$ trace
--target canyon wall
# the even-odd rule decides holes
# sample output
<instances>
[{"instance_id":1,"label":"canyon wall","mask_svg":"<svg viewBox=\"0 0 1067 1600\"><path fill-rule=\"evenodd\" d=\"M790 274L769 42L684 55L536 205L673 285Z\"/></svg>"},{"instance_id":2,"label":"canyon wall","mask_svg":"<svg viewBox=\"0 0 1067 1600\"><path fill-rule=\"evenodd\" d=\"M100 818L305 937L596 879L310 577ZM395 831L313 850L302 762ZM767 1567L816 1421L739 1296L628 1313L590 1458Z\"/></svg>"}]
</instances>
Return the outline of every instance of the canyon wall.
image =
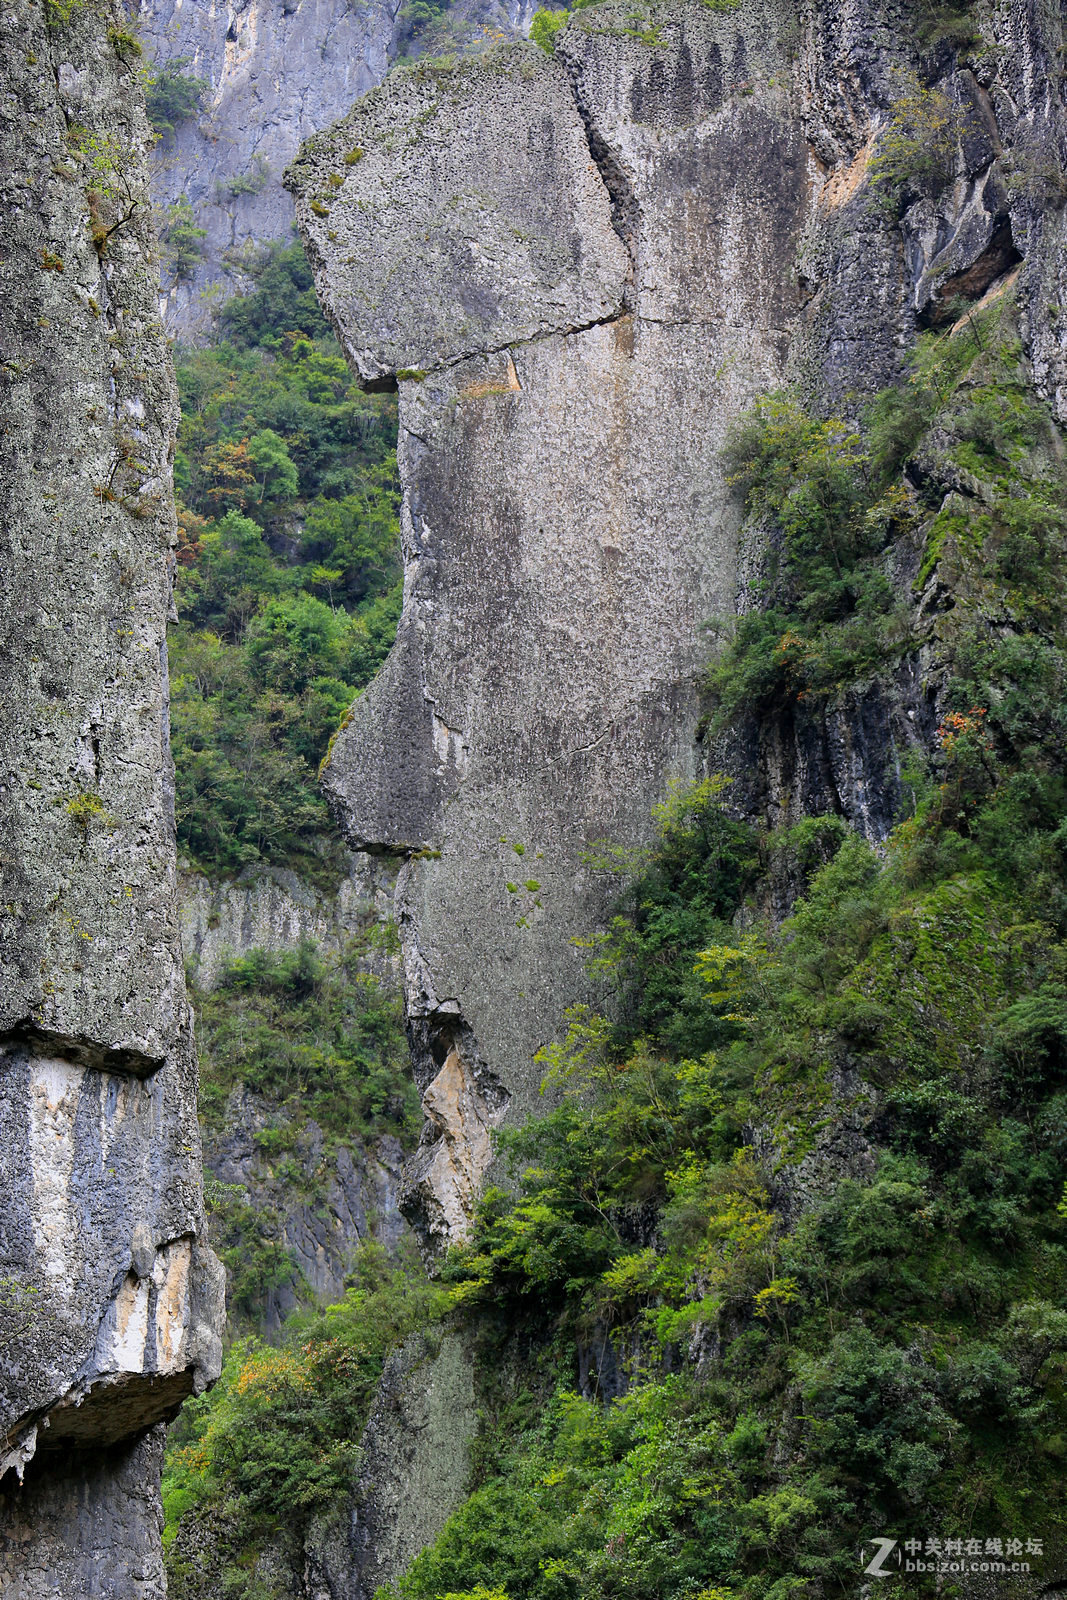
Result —
<instances>
[{"instance_id":1,"label":"canyon wall","mask_svg":"<svg viewBox=\"0 0 1067 1600\"><path fill-rule=\"evenodd\" d=\"M758 394L790 383L813 405L856 415L872 392L905 378L905 359L923 328L944 327L988 296L1014 295L1039 392L1064 419L1067 334L1061 323L1067 133L1062 88L1063 17L1035 2L992 6L969 44L958 15L920 41L913 9L877 0L838 0L813 8L749 0L737 7L611 3L572 15L549 57L519 45L455 69L428 64L369 93L339 125L308 143L287 176L323 303L364 383L399 387L406 601L395 650L335 744L324 783L352 846L405 857L396 888L410 1037L426 1120L422 1146L406 1172L401 1204L431 1250L462 1237L492 1160L492 1129L539 1105L536 1050L554 1036L568 1006L598 998L578 944L608 918L615 886L603 840L633 853L652 839L651 805L711 767L731 773L738 812L773 827L832 811L869 839L884 839L899 808L902 757L938 727L944 658L913 569L890 572L898 593L914 593L921 645L893 678L847 689L819 709L732 730L708 750L700 740L702 666L732 617L750 606L766 553L766 529L745 525L721 461L728 428ZM322 1547L332 1592L368 1597L404 1563L386 1531L394 1490L368 1478L359 1488L347 1533ZM948 121L937 184L871 182L878 137L895 118L919 149L924 139L898 110L910 93ZM376 1412L366 1443L376 1459L404 1462L406 1411ZM846 1171L850 1154L830 1130L816 1158ZM476 1427L471 1406L456 1410L456 1429Z\"/></svg>"},{"instance_id":2,"label":"canyon wall","mask_svg":"<svg viewBox=\"0 0 1067 1600\"><path fill-rule=\"evenodd\" d=\"M209 329L214 308L248 281L241 271L248 252L271 241L292 237L293 206L281 183L281 173L307 136L329 125L362 93L382 81L399 50L419 50L400 0L237 0L141 0L137 21L145 50L156 71L169 67L206 84L199 110L160 141L153 154L153 195L164 219L177 200L188 200L196 225L205 230L201 259L187 275L177 276L164 262L162 311L169 329L179 337L193 338ZM445 11L447 36L430 47L477 47L483 42L528 27L532 0L463 0Z\"/></svg>"},{"instance_id":3,"label":"canyon wall","mask_svg":"<svg viewBox=\"0 0 1067 1600\"><path fill-rule=\"evenodd\" d=\"M954 110L953 180L935 200L876 195L866 177L875 138L919 63L912 23L892 5L845 0L798 19L795 7L759 0L734 10L695 5L602 6L575 14L550 57L522 44L455 68L424 65L366 96L340 124L307 144L288 176L321 296L355 369L368 385L398 384L406 589L397 646L336 744L324 782L353 845L406 855L397 890L411 1033L429 1131L408 1179L407 1206L428 1239L460 1236L490 1156L490 1128L537 1105L536 1055L570 1005L592 994L574 938L587 934L610 900L611 878L593 871L599 839L634 849L650 839L650 805L701 770L699 676L710 649L705 623L733 615L760 551L737 552L739 509L721 465L726 430L757 394L791 381L846 409L894 378L919 326L961 295L974 301L1027 258L1020 288L1042 391L1062 410L1065 349L1052 298L1064 266L1062 206L1049 206L1037 172L1056 168L1063 113L1048 86L1058 28L1021 4L997 9L994 36L964 64L944 45L923 65ZM893 707L846 708L816 731L787 729L781 749L734 739L724 755L748 804L777 822L811 809L838 810L873 837L889 828L897 782L892 731L906 745L908 684Z\"/></svg>"},{"instance_id":4,"label":"canyon wall","mask_svg":"<svg viewBox=\"0 0 1067 1600\"><path fill-rule=\"evenodd\" d=\"M733 610L737 520L719 457L728 420L783 374L787 327L802 303L793 266L807 189L804 145L790 118L775 28L751 28L750 60L738 46L736 21L696 8L670 16L675 50L689 52L690 78L684 116L656 80L654 54L624 35L605 10L569 29L567 62L520 45L465 70L425 68L366 97L340 126L309 144L291 175L320 292L354 365L368 383L398 377L407 596L396 649L335 747L325 781L353 844L408 853L397 896L416 1069L431 1132L409 1177L409 1205L428 1237L458 1236L489 1158L489 1128L537 1104L535 1053L587 987L574 937L587 933L610 889L584 858L605 837L627 846L648 839L650 804L700 767L695 735L705 619ZM642 92L648 104L640 123L629 109ZM752 74L769 86L747 93Z\"/></svg>"},{"instance_id":5,"label":"canyon wall","mask_svg":"<svg viewBox=\"0 0 1067 1600\"><path fill-rule=\"evenodd\" d=\"M0 439L3 522L0 597L0 1098L2 1419L0 1423L0 1581L17 1600L84 1594L149 1597L163 1594L158 1490L162 1423L219 1371L222 1280L219 1265L203 1244L196 1064L179 940L165 633L175 532L170 473L178 408L167 346L157 315L155 244L147 186L149 135L138 77L138 50L119 7L25 3L3 11L3 164L7 229L2 263L5 423Z\"/></svg>"},{"instance_id":6,"label":"canyon wall","mask_svg":"<svg viewBox=\"0 0 1067 1600\"><path fill-rule=\"evenodd\" d=\"M302 1123L281 1158L269 1152L270 1141L290 1125L290 1112L268 1095L240 1083L229 1092L224 1109L203 1119L204 1178L228 1186L231 1202L236 1191L291 1260L293 1275L266 1288L256 1324L272 1334L296 1306L312 1298L326 1305L342 1299L357 1246L372 1237L394 1252L405 1230L396 1200L405 1153L395 1135L337 1143L312 1119ZM392 921L396 866L389 859L350 852L346 872L334 889L313 885L288 868L255 866L218 883L188 869L179 876L179 913L186 970L197 996L205 996L223 980L229 963L257 951L277 955L297 950L306 940L327 960L345 953L358 969L376 978L394 995L401 979ZM209 1223L221 1254L225 1243L225 1206ZM242 1308L230 1306L230 1327L238 1326Z\"/></svg>"}]
</instances>

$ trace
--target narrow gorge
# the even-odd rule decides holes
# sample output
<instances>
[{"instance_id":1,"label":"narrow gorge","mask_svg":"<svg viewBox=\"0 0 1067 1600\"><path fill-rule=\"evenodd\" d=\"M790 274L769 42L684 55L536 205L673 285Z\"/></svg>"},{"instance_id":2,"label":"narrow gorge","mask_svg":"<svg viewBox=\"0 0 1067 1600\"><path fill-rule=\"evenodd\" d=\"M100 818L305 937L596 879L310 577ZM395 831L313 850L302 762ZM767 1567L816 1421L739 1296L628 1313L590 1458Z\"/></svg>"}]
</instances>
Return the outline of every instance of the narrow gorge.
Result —
<instances>
[{"instance_id":1,"label":"narrow gorge","mask_svg":"<svg viewBox=\"0 0 1067 1600\"><path fill-rule=\"evenodd\" d=\"M137 19L89 0L24 0L4 13L3 686L3 1150L0 1594L187 1600L816 1600L877 1594L1028 1600L1066 1595L1067 1158L1067 14L1055 0L610 0L557 11L512 5L144 4Z\"/></svg>"}]
</instances>

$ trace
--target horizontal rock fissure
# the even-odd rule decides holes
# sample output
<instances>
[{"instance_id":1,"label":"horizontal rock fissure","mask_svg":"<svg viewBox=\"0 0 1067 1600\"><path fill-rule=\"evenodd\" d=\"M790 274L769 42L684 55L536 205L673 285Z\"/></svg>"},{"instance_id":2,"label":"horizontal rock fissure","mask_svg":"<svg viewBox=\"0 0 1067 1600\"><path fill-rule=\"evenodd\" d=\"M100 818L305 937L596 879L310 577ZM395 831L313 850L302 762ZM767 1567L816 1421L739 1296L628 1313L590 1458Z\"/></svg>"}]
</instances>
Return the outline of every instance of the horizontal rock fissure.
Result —
<instances>
[{"instance_id":1,"label":"horizontal rock fissure","mask_svg":"<svg viewBox=\"0 0 1067 1600\"><path fill-rule=\"evenodd\" d=\"M153 1076L164 1064L164 1059L127 1046L109 1046L82 1035L74 1035L48 1029L26 1020L0 1034L0 1052L7 1050L28 1050L36 1055L57 1058L91 1070L143 1079Z\"/></svg>"},{"instance_id":2,"label":"horizontal rock fissure","mask_svg":"<svg viewBox=\"0 0 1067 1600\"><path fill-rule=\"evenodd\" d=\"M418 378L398 380L422 382L429 378L439 376L472 360L487 359L493 356L534 346L554 338L568 338L599 327L612 326L630 315L625 306L609 315L582 323L545 331L523 339L512 339L503 343L465 354L420 371ZM370 382L359 380L365 392L375 392L375 386L381 389L384 381L376 380ZM402 421L400 426L417 438L422 438ZM391 389L396 391L398 375L394 375ZM519 389L509 388L507 393L520 393Z\"/></svg>"}]
</instances>

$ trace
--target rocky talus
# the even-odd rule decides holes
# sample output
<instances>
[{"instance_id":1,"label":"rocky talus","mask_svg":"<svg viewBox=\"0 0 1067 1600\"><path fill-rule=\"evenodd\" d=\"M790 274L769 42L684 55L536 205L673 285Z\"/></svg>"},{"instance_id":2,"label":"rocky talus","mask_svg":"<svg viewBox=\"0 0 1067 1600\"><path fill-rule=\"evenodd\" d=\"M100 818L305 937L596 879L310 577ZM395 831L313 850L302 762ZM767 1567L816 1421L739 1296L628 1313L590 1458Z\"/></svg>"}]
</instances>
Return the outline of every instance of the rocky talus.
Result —
<instances>
[{"instance_id":1,"label":"rocky talus","mask_svg":"<svg viewBox=\"0 0 1067 1600\"><path fill-rule=\"evenodd\" d=\"M0 1590L20 1600L83 1595L162 1596L159 1495L161 1424L219 1371L222 1277L203 1242L196 1066L179 940L165 638L174 527L170 472L177 408L169 357L156 309L154 240L147 189L147 130L135 42L120 8L24 2L3 11L2 160L4 203L0 570L0 1187Z\"/></svg>"}]
</instances>

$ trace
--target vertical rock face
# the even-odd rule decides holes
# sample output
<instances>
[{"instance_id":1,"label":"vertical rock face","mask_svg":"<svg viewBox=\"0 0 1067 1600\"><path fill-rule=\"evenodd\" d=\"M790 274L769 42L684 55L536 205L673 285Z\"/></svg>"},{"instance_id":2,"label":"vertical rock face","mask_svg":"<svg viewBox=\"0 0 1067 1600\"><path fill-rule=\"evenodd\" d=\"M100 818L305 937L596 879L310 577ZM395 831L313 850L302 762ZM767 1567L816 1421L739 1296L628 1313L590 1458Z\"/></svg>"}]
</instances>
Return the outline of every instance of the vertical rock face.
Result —
<instances>
[{"instance_id":1,"label":"vertical rock face","mask_svg":"<svg viewBox=\"0 0 1067 1600\"><path fill-rule=\"evenodd\" d=\"M215 296L239 283L243 249L290 236L293 224L292 204L281 184L281 173L306 137L327 126L347 109L355 98L383 80L405 27L398 0L371 0L357 5L345 0L236 0L225 6L210 0L140 0L140 27L146 50L157 68L169 65L208 84L198 116L182 124L158 146L153 158L155 198L164 208L183 198L191 202L197 225L205 229L203 261L189 278L178 281L165 271L165 317L172 331L184 337L208 327ZM529 22L533 0L464 0L451 9L464 38L511 33Z\"/></svg>"},{"instance_id":2,"label":"vertical rock face","mask_svg":"<svg viewBox=\"0 0 1067 1600\"><path fill-rule=\"evenodd\" d=\"M232 6L186 0L143 0L140 22L146 50L157 67L177 61L177 69L209 84L199 116L178 126L153 154L156 201L164 207L184 196L192 204L197 224L206 230L204 262L191 279L176 282L167 274L166 320L175 332L189 335L209 323L211 302L202 300L203 290L227 282L227 253L267 240L285 238L292 229L292 206L278 179L304 137L323 126L385 75L397 6L390 0L371 0L370 5L350 6L343 0L237 0Z\"/></svg>"},{"instance_id":3,"label":"vertical rock face","mask_svg":"<svg viewBox=\"0 0 1067 1600\"><path fill-rule=\"evenodd\" d=\"M395 866L389 860L352 853L348 859L349 870L333 894L316 888L291 870L277 867L245 869L238 878L215 882L198 872L183 872L178 886L183 955L192 982L202 989L213 989L228 961L246 956L252 948L274 952L295 948L304 938L313 941L323 953L336 954L349 939L365 936L368 928L391 921L395 886ZM391 970L391 960L382 958L382 971Z\"/></svg>"},{"instance_id":4,"label":"vertical rock face","mask_svg":"<svg viewBox=\"0 0 1067 1600\"><path fill-rule=\"evenodd\" d=\"M153 248L145 169L148 134L125 15L108 7L44 7L29 0L4 11L2 138L7 227L2 266L4 427L0 440L0 876L0 1182L4 1197L0 1220L0 1565L18 1595L159 1594L158 1447L144 1434L218 1372L221 1280L217 1262L198 1242L202 1221L195 1063L178 936L165 642L174 529L169 475L177 408L166 344L156 315Z\"/></svg>"},{"instance_id":5,"label":"vertical rock face","mask_svg":"<svg viewBox=\"0 0 1067 1600\"><path fill-rule=\"evenodd\" d=\"M378 1588L398 1576L422 1547L431 1542L467 1491L472 1464L470 1442L478 1427L477 1397L467 1342L460 1332L414 1336L387 1360L361 1443L363 1455L353 1504L313 1528L305 1556L304 1591L311 1600L343 1595L346 1600L371 1600Z\"/></svg>"},{"instance_id":6,"label":"vertical rock face","mask_svg":"<svg viewBox=\"0 0 1067 1600\"><path fill-rule=\"evenodd\" d=\"M600 838L634 846L648 837L650 801L698 769L694 737L705 618L733 609L736 518L719 459L727 421L783 373L787 325L801 303L793 261L808 188L805 149L776 76L783 69L774 26L689 7L672 12L665 59L633 39L611 9L568 31L564 62L519 46L473 69L423 72L369 95L339 127L311 143L291 175L321 293L363 377L399 376L407 597L396 650L335 748L327 782L353 843L412 852L398 889L417 1070L432 1134L412 1171L409 1203L431 1236L459 1233L488 1158L487 1126L536 1103L535 1051L586 984L572 937L586 933L605 897L582 855Z\"/></svg>"},{"instance_id":7,"label":"vertical rock face","mask_svg":"<svg viewBox=\"0 0 1067 1600\"><path fill-rule=\"evenodd\" d=\"M606 901L585 861L597 838L635 847L648 840L650 803L697 770L698 675L708 650L702 624L735 611L738 520L719 456L728 424L757 394L790 379L846 408L893 378L920 325L945 317L955 294L973 301L1027 261L1019 283L1042 389L1062 411L1065 341L1057 319L1063 206L1037 194L1062 178L1063 111L1049 86L1062 25L1026 3L995 7L986 45L964 64L945 48L923 67L954 107L954 175L935 198L902 196L902 215L871 197L867 164L906 74L919 66L913 22L879 0L832 0L801 22L793 5L747 0L734 12L693 5L602 6L574 15L549 60L522 46L458 70L426 69L369 94L342 123L308 144L288 176L322 297L364 381L399 383L406 597L396 648L336 745L325 782L354 845L406 853L398 890L410 1022L429 1133L409 1176L408 1208L430 1238L459 1234L489 1156L488 1128L536 1103L535 1052L568 1006L589 992L571 937L589 933ZM893 814L890 727L898 713L876 694L817 729L784 729L778 746L727 751L752 807L837 809L877 836ZM899 694L922 700L918 675Z\"/></svg>"}]
</instances>

